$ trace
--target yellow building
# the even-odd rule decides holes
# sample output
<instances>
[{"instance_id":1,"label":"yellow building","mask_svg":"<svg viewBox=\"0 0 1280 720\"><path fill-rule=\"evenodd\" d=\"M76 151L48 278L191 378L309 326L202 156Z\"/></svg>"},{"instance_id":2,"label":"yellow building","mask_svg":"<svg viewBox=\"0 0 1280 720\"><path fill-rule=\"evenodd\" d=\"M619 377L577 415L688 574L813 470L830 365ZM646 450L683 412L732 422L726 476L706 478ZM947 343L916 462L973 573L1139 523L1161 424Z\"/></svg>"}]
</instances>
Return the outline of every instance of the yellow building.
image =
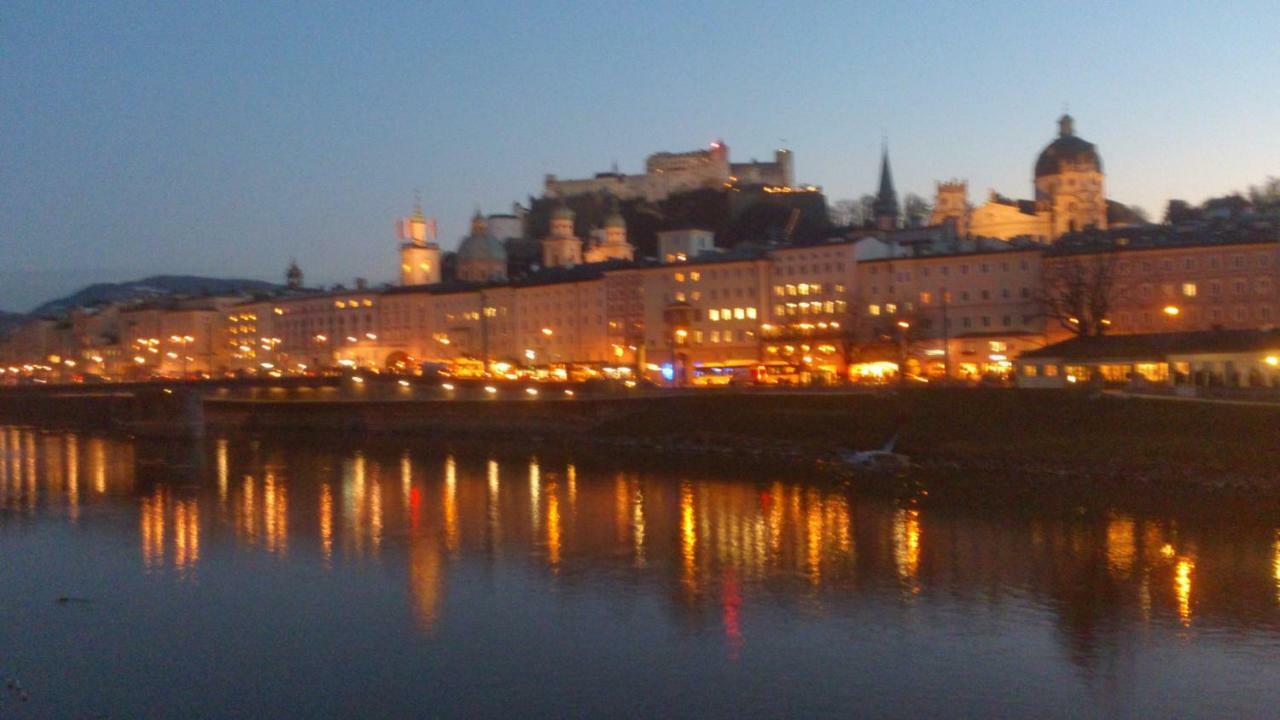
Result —
<instances>
[{"instance_id":1,"label":"yellow building","mask_svg":"<svg viewBox=\"0 0 1280 720\"><path fill-rule=\"evenodd\" d=\"M1059 136L1041 151L1035 164L1033 178L1034 200L1014 200L992 191L986 202L972 210L968 209L965 184L955 181L939 184L932 220L935 224L951 220L961 232L977 236L1004 239L1027 237L1047 244L1067 232L1089 228L1105 229L1108 224L1108 209L1101 158L1094 145L1075 135L1073 117L1064 114L1059 120Z\"/></svg>"}]
</instances>

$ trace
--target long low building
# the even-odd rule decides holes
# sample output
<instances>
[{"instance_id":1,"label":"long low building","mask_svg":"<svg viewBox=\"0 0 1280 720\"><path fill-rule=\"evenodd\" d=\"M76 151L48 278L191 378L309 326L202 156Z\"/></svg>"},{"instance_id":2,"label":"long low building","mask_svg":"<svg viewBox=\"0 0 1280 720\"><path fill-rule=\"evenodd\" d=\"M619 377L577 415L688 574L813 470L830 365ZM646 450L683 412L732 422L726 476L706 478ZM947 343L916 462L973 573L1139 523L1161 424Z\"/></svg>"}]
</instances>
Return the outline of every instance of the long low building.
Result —
<instances>
[{"instance_id":1,"label":"long low building","mask_svg":"<svg viewBox=\"0 0 1280 720\"><path fill-rule=\"evenodd\" d=\"M1280 330L1225 330L1078 337L1025 353L1016 360L1017 386L1025 388L1059 388L1079 383L1152 386L1171 388L1263 388L1280 389Z\"/></svg>"}]
</instances>

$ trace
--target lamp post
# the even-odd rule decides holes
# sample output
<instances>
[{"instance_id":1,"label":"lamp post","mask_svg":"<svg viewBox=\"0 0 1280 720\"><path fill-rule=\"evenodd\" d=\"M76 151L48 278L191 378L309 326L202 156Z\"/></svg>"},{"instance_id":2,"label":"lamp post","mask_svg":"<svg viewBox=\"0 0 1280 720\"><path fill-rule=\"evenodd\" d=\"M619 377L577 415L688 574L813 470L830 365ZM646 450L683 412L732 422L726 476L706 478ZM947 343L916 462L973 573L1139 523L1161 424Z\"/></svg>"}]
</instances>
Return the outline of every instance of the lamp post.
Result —
<instances>
[{"instance_id":1,"label":"lamp post","mask_svg":"<svg viewBox=\"0 0 1280 720\"><path fill-rule=\"evenodd\" d=\"M899 386L905 385L906 375L907 349L907 333L911 326L909 322L905 320L899 320L897 323L899 338L899 352L898 375Z\"/></svg>"}]
</instances>

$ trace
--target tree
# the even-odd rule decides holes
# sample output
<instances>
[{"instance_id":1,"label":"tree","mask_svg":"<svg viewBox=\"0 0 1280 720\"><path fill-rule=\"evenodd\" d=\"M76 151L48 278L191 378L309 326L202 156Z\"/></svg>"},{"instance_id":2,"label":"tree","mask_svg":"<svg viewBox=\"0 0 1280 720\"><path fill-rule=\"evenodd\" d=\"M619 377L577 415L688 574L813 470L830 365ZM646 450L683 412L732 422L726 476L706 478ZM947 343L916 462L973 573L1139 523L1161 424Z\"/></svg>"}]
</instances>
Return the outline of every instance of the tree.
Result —
<instances>
[{"instance_id":1,"label":"tree","mask_svg":"<svg viewBox=\"0 0 1280 720\"><path fill-rule=\"evenodd\" d=\"M875 215L874 211L875 195L866 194L855 200L851 199L838 200L831 205L830 214L831 223L835 226L861 228L874 224Z\"/></svg>"},{"instance_id":2,"label":"tree","mask_svg":"<svg viewBox=\"0 0 1280 720\"><path fill-rule=\"evenodd\" d=\"M1046 256L1043 268L1043 280L1039 299L1046 317L1054 319L1064 328L1078 336L1102 336L1110 324L1109 313L1115 302L1117 251L1112 247L1085 254Z\"/></svg>"},{"instance_id":3,"label":"tree","mask_svg":"<svg viewBox=\"0 0 1280 720\"><path fill-rule=\"evenodd\" d=\"M859 210L857 201L850 199L845 199L832 202L829 211L830 222L833 226L842 227L848 227L854 225L854 219L857 215Z\"/></svg>"},{"instance_id":4,"label":"tree","mask_svg":"<svg viewBox=\"0 0 1280 720\"><path fill-rule=\"evenodd\" d=\"M1150 222L1150 214L1143 208L1136 205L1131 205L1127 208L1137 220L1145 224Z\"/></svg>"},{"instance_id":5,"label":"tree","mask_svg":"<svg viewBox=\"0 0 1280 720\"><path fill-rule=\"evenodd\" d=\"M1269 177L1265 182L1258 186L1251 186L1249 190L1249 199L1259 212L1280 212L1280 177Z\"/></svg>"},{"instance_id":6,"label":"tree","mask_svg":"<svg viewBox=\"0 0 1280 720\"><path fill-rule=\"evenodd\" d=\"M1180 224L1198 219L1200 214L1198 210L1185 201L1178 199L1172 199L1168 201L1163 221L1167 224Z\"/></svg>"},{"instance_id":7,"label":"tree","mask_svg":"<svg viewBox=\"0 0 1280 720\"><path fill-rule=\"evenodd\" d=\"M932 209L931 204L923 197L914 193L909 193L905 196L903 206L906 223L908 227L919 227L923 226L928 222Z\"/></svg>"}]
</instances>

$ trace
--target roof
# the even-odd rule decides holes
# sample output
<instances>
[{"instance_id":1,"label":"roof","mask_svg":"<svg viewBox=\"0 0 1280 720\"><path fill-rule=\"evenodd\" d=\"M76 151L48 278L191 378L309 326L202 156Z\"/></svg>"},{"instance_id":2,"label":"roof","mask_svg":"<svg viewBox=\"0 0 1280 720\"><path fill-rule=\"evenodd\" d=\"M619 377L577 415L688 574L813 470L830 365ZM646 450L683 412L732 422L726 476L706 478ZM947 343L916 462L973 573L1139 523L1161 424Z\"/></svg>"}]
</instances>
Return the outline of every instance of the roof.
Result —
<instances>
[{"instance_id":1,"label":"roof","mask_svg":"<svg viewBox=\"0 0 1280 720\"><path fill-rule=\"evenodd\" d=\"M1280 349L1280 332L1256 330L1211 330L1184 332L1077 337L1022 354L1020 360L1040 358L1070 360L1162 360L1171 355L1238 353Z\"/></svg>"},{"instance_id":2,"label":"roof","mask_svg":"<svg viewBox=\"0 0 1280 720\"><path fill-rule=\"evenodd\" d=\"M1280 243L1280 229L1264 224L1230 224L1217 226L1144 224L1103 230L1091 229L1065 234L1046 248L1046 255L1067 255L1095 253L1121 249L1126 251L1155 250L1184 247L1275 243Z\"/></svg>"}]
</instances>

